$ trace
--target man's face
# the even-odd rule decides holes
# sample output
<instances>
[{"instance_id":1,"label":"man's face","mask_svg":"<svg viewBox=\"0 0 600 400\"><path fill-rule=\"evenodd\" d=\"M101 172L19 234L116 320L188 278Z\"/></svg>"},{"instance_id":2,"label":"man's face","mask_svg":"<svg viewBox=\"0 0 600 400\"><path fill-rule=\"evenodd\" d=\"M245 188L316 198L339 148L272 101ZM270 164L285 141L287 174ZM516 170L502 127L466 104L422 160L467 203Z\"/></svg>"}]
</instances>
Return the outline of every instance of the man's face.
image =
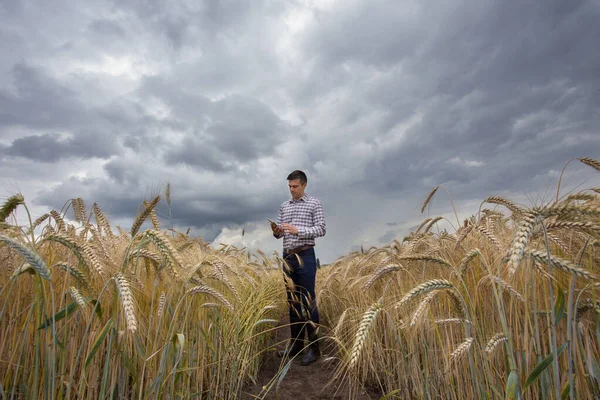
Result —
<instances>
[{"instance_id":1,"label":"man's face","mask_svg":"<svg viewBox=\"0 0 600 400\"><path fill-rule=\"evenodd\" d=\"M297 180L289 180L289 188L291 196L296 200L300 199L304 194L304 193L306 186L306 182L305 184L301 184L299 179L295 179Z\"/></svg>"}]
</instances>

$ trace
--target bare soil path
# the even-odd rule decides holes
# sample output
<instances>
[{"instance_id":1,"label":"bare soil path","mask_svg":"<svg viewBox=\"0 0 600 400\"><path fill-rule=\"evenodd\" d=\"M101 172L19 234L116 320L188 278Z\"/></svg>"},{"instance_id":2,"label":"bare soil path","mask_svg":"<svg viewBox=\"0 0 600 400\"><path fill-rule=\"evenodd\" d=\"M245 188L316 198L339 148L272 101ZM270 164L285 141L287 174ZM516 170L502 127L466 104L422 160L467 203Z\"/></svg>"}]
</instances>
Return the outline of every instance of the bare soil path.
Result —
<instances>
[{"instance_id":1,"label":"bare soil path","mask_svg":"<svg viewBox=\"0 0 600 400\"><path fill-rule=\"evenodd\" d=\"M291 366L279 385L276 393L275 386L265 395L262 387L269 385L270 381L282 370L288 361L280 359L274 350L270 352L258 378L257 385L248 387L242 397L243 400L258 399L296 400L324 400L328 399L345 400L349 398L348 388L338 382L330 383L334 376L335 368L335 362L324 360L333 355L331 346L321 345L322 355L320 360L308 366L301 366L301 355L292 360ZM283 319L277 331L276 336L277 350L282 350L289 336L289 329L287 319ZM382 395L372 391L360 393L356 400L368 400L379 399Z\"/></svg>"}]
</instances>

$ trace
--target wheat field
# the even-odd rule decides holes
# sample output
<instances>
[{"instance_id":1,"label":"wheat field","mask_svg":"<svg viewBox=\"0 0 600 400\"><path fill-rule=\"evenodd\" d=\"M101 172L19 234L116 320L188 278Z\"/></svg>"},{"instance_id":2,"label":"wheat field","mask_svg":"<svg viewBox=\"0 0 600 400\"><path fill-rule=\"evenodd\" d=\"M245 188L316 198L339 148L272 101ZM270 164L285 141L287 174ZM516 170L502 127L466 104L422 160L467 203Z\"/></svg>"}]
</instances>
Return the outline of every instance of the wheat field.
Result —
<instances>
[{"instance_id":1,"label":"wheat field","mask_svg":"<svg viewBox=\"0 0 600 400\"><path fill-rule=\"evenodd\" d=\"M577 192L561 194L559 184L555 200L531 208L501 197L484 198L478 211L451 230L438 228L444 217L427 218L409 235L386 246L353 252L318 270L317 297L322 323L319 340L334 350L320 362L333 367L336 379L346 382L352 398L364 387L375 388L386 399L588 399L600 397L600 260L597 247L600 234L600 188L579 188ZM81 198L70 199L61 210L52 210L33 221L22 195L11 196L0 208L0 397L5 398L99 399L110 398L168 398L241 399L245 387L255 384L262 363L275 344L274 330L286 310L280 258L229 246L214 248L204 241L170 229L162 229L156 212L161 196L143 202L130 229L112 226L97 204L88 209ZM600 172L600 161L582 158L575 160ZM421 214L439 191L437 186L426 197ZM260 396L266 399L273 385L268 385ZM30 223L19 225L15 221L25 219Z\"/></svg>"}]
</instances>

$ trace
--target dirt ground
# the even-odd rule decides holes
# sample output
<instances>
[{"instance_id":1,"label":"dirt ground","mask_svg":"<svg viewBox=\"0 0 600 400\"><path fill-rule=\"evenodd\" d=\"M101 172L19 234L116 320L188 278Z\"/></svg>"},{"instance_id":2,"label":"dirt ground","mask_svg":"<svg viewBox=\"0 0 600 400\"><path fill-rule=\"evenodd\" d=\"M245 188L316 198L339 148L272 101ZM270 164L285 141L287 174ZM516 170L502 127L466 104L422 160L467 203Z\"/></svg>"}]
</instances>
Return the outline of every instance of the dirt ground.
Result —
<instances>
[{"instance_id":1,"label":"dirt ground","mask_svg":"<svg viewBox=\"0 0 600 400\"><path fill-rule=\"evenodd\" d=\"M301 355L292 360L291 366L280 384L276 394L275 386L265 394L262 390L288 362L278 357L275 350L271 351L258 377L257 385L248 387L242 397L244 400L257 399L298 400L324 400L328 399L345 400L349 398L348 388L338 382L330 383L334 375L335 369L335 361L327 361L327 358L333 356L332 347L322 343L321 348L323 354L320 360L308 366L301 366ZM289 336L289 328L286 320L282 320L278 329L276 341L278 343L277 350L284 349L286 340ZM359 393L357 400L366 400L379 399L382 395L372 391Z\"/></svg>"}]
</instances>

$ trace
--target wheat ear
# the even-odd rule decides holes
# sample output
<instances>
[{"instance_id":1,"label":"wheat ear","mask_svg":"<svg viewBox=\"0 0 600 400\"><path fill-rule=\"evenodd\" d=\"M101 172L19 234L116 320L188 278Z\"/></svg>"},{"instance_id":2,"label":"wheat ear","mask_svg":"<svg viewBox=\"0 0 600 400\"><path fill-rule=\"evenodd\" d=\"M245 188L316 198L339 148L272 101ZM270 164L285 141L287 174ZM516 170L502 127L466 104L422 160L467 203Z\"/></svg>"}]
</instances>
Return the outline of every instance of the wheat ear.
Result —
<instances>
[{"instance_id":1,"label":"wheat ear","mask_svg":"<svg viewBox=\"0 0 600 400\"><path fill-rule=\"evenodd\" d=\"M4 243L4 244L18 252L23 258L39 275L41 277L49 281L51 276L50 271L44 261L36 252L13 239L2 235L0 235L0 243Z\"/></svg>"},{"instance_id":2,"label":"wheat ear","mask_svg":"<svg viewBox=\"0 0 600 400\"><path fill-rule=\"evenodd\" d=\"M505 198L497 196L491 196L484 200L484 203L490 203L499 204L504 206L510 210L514 215L518 215L524 213L524 210L511 201Z\"/></svg>"},{"instance_id":3,"label":"wheat ear","mask_svg":"<svg viewBox=\"0 0 600 400\"><path fill-rule=\"evenodd\" d=\"M465 256L461 261L458 270L460 276L462 276L466 271L470 262L477 256L481 256L481 251L477 248L475 248L468 252Z\"/></svg>"},{"instance_id":4,"label":"wheat ear","mask_svg":"<svg viewBox=\"0 0 600 400\"><path fill-rule=\"evenodd\" d=\"M569 273L573 273L578 276L584 278L598 280L598 278L586 270L583 269L576 266L570 262L556 257L551 257L550 260L554 266L560 269ZM548 264L548 257L546 251L531 250L527 252L542 264Z\"/></svg>"},{"instance_id":5,"label":"wheat ear","mask_svg":"<svg viewBox=\"0 0 600 400\"><path fill-rule=\"evenodd\" d=\"M199 285L187 291L186 295L193 295L199 293L204 293L209 295L215 298L221 302L227 308L232 312L234 311L232 304L220 293L206 285Z\"/></svg>"},{"instance_id":6,"label":"wheat ear","mask_svg":"<svg viewBox=\"0 0 600 400\"><path fill-rule=\"evenodd\" d=\"M485 350L488 354L492 354L497 346L502 343L507 341L508 340L506 336L502 333L498 333L490 339L487 344Z\"/></svg>"},{"instance_id":7,"label":"wheat ear","mask_svg":"<svg viewBox=\"0 0 600 400\"><path fill-rule=\"evenodd\" d=\"M426 293L437 290L446 289L454 289L454 285L450 282L446 280L440 279L434 279L423 283L415 287L408 292L395 306L395 308L399 308L410 301Z\"/></svg>"},{"instance_id":8,"label":"wheat ear","mask_svg":"<svg viewBox=\"0 0 600 400\"><path fill-rule=\"evenodd\" d=\"M152 208L149 215L152 223L155 230L160 231L160 225L156 212L154 208ZM146 208L149 208L150 207L150 203L146 201L144 201L144 204Z\"/></svg>"},{"instance_id":9,"label":"wheat ear","mask_svg":"<svg viewBox=\"0 0 600 400\"><path fill-rule=\"evenodd\" d=\"M364 290L366 290L373 286L375 282L376 282L384 276L392 272L400 270L400 266L393 264L388 265L379 267L367 281L360 287Z\"/></svg>"},{"instance_id":10,"label":"wheat ear","mask_svg":"<svg viewBox=\"0 0 600 400\"><path fill-rule=\"evenodd\" d=\"M600 232L600 225L595 224L590 221L564 221L555 221L547 223L546 228L548 230L566 228L583 230L587 230L596 232Z\"/></svg>"},{"instance_id":11,"label":"wheat ear","mask_svg":"<svg viewBox=\"0 0 600 400\"><path fill-rule=\"evenodd\" d=\"M90 289L91 287L90 283L85 275L78 268L62 262L60 262L53 265L52 264L52 268L58 268L68 273L72 276L86 289Z\"/></svg>"},{"instance_id":12,"label":"wheat ear","mask_svg":"<svg viewBox=\"0 0 600 400\"><path fill-rule=\"evenodd\" d=\"M421 209L421 213L423 213L425 209L435 194L439 187L439 186L440 185L436 186L431 190L423 204Z\"/></svg>"},{"instance_id":13,"label":"wheat ear","mask_svg":"<svg viewBox=\"0 0 600 400\"><path fill-rule=\"evenodd\" d=\"M111 228L110 224L104 214L99 207L97 203L93 203L92 210L94 213L99 230L104 232L106 235L112 239L114 239L114 235Z\"/></svg>"},{"instance_id":14,"label":"wheat ear","mask_svg":"<svg viewBox=\"0 0 600 400\"><path fill-rule=\"evenodd\" d=\"M137 216L132 225L131 232L131 236L134 237L137 233L146 219L151 213L154 208L160 201L160 196L156 196L152 201L148 203L148 204L141 213Z\"/></svg>"},{"instance_id":15,"label":"wheat ear","mask_svg":"<svg viewBox=\"0 0 600 400\"><path fill-rule=\"evenodd\" d=\"M4 222L8 217L19 205L24 203L24 198L22 194L17 194L8 198L6 202L0 208L0 222Z\"/></svg>"},{"instance_id":16,"label":"wheat ear","mask_svg":"<svg viewBox=\"0 0 600 400\"><path fill-rule=\"evenodd\" d=\"M472 323L470 320L459 318L447 318L449 319L445 319L435 320L435 323L442 326L445 325L457 324L461 324L472 325Z\"/></svg>"},{"instance_id":17,"label":"wheat ear","mask_svg":"<svg viewBox=\"0 0 600 400\"><path fill-rule=\"evenodd\" d=\"M160 297L158 302L157 313L157 317L161 317L164 311L165 306L166 302L166 294L164 293L162 293Z\"/></svg>"},{"instance_id":18,"label":"wheat ear","mask_svg":"<svg viewBox=\"0 0 600 400\"><path fill-rule=\"evenodd\" d=\"M360 356L370 330L378 314L382 308L381 302L377 302L370 307L363 315L358 329L356 333L354 342L351 350L350 357L349 367L352 368L355 366Z\"/></svg>"},{"instance_id":19,"label":"wheat ear","mask_svg":"<svg viewBox=\"0 0 600 400\"><path fill-rule=\"evenodd\" d=\"M578 158L579 161L595 169L600 172L600 161L588 157L584 157L582 158Z\"/></svg>"},{"instance_id":20,"label":"wheat ear","mask_svg":"<svg viewBox=\"0 0 600 400\"><path fill-rule=\"evenodd\" d=\"M68 288L68 291L71 296L76 303L77 303L79 308L84 312L87 308L87 304L85 300L77 288L76 288L72 286Z\"/></svg>"},{"instance_id":21,"label":"wheat ear","mask_svg":"<svg viewBox=\"0 0 600 400\"><path fill-rule=\"evenodd\" d=\"M450 357L451 361L451 362L455 362L461 359L464 355L468 353L471 347L474 340L474 338L473 337L469 337L463 342L452 352Z\"/></svg>"},{"instance_id":22,"label":"wheat ear","mask_svg":"<svg viewBox=\"0 0 600 400\"><path fill-rule=\"evenodd\" d=\"M515 234L509 253L509 270L511 274L514 274L518 268L523 257L532 232L535 221L535 217L529 213L521 222Z\"/></svg>"},{"instance_id":23,"label":"wheat ear","mask_svg":"<svg viewBox=\"0 0 600 400\"><path fill-rule=\"evenodd\" d=\"M50 214L55 221L57 225L57 227L56 228L58 232L64 231L65 229L65 224L64 220L58 211L54 210L50 210Z\"/></svg>"},{"instance_id":24,"label":"wheat ear","mask_svg":"<svg viewBox=\"0 0 600 400\"><path fill-rule=\"evenodd\" d=\"M134 310L133 297L130 286L129 282L123 274L119 273L115 276L115 282L123 307L126 319L127 327L128 330L133 333L137 331L137 322Z\"/></svg>"},{"instance_id":25,"label":"wheat ear","mask_svg":"<svg viewBox=\"0 0 600 400\"><path fill-rule=\"evenodd\" d=\"M477 228L479 232L491 242L499 249L501 248L501 243L493 233L485 227L481 225L480 224Z\"/></svg>"},{"instance_id":26,"label":"wheat ear","mask_svg":"<svg viewBox=\"0 0 600 400\"><path fill-rule=\"evenodd\" d=\"M435 291L427 294L421 301L417 307L411 319L410 326L413 327L417 324L427 310L433 298L437 295L437 291Z\"/></svg>"},{"instance_id":27,"label":"wheat ear","mask_svg":"<svg viewBox=\"0 0 600 400\"><path fill-rule=\"evenodd\" d=\"M443 219L443 217L437 217L435 218L434 218L430 221L429 222L425 228L423 232L425 234L432 228L434 224Z\"/></svg>"}]
</instances>

